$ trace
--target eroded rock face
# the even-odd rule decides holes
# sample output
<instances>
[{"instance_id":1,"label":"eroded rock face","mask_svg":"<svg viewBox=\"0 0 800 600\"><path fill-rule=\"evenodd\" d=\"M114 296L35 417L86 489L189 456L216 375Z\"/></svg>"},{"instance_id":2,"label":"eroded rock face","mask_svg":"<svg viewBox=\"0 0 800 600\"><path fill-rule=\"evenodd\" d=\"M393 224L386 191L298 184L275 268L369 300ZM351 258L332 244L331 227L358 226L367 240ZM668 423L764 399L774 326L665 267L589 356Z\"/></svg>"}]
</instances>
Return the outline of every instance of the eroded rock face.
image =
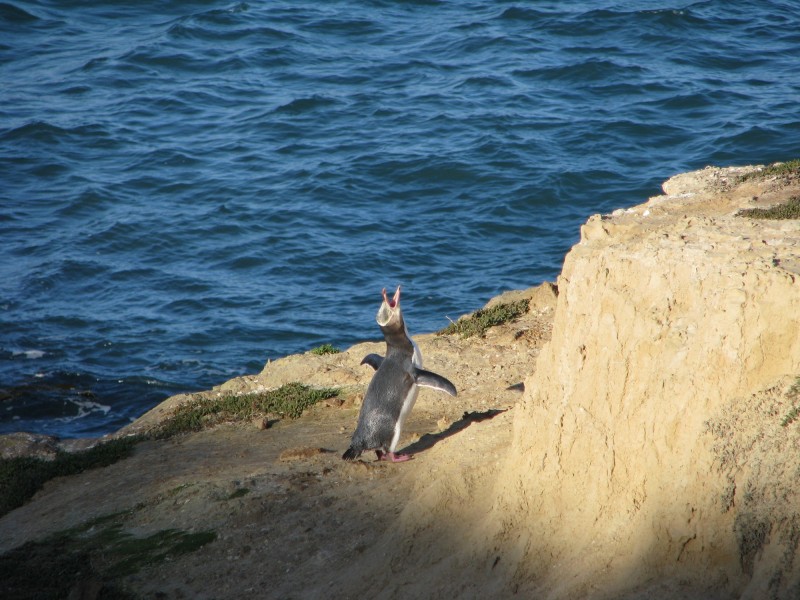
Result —
<instances>
[{"instance_id":1,"label":"eroded rock face","mask_svg":"<svg viewBox=\"0 0 800 600\"><path fill-rule=\"evenodd\" d=\"M513 586L553 597L670 596L682 591L722 597L796 597L800 591L800 485L800 424L780 425L793 403L789 388L800 374L800 222L756 220L735 215L739 209L784 201L799 192L797 181L777 178L738 180L743 170L708 169L674 178L663 185L668 194L608 217L593 216L582 229L582 239L565 258L551 342L542 350L515 423L514 442L502 475L492 514L496 539L513 558L507 572Z\"/></svg>"},{"instance_id":2,"label":"eroded rock face","mask_svg":"<svg viewBox=\"0 0 800 600\"><path fill-rule=\"evenodd\" d=\"M197 551L151 567L124 582L142 595L240 597L262 592L274 597L472 598L800 598L800 260L800 220L769 221L737 216L739 209L770 206L800 194L800 175L741 177L758 169L707 169L674 177L664 185L665 194L636 207L588 219L579 242L568 254L558 284L505 294L489 303L530 299L530 311L516 321L490 329L484 338L418 335L427 363L457 384L458 398L423 392L409 422L406 442L417 458L403 465L340 461L372 371L359 364L365 353L383 350L380 344L362 343L333 356L298 355L271 362L260 374L236 378L204 393L172 397L120 433L149 430L185 400L259 391L293 381L348 390L343 405L315 406L300 420L273 427L228 424L175 439L140 443L134 456L109 467L50 481L30 502L0 519L0 546L7 550L107 515L124 515L126 529L140 535L176 528L218 531L218 539ZM2 451L48 456L63 448L58 440L18 434Z\"/></svg>"}]
</instances>

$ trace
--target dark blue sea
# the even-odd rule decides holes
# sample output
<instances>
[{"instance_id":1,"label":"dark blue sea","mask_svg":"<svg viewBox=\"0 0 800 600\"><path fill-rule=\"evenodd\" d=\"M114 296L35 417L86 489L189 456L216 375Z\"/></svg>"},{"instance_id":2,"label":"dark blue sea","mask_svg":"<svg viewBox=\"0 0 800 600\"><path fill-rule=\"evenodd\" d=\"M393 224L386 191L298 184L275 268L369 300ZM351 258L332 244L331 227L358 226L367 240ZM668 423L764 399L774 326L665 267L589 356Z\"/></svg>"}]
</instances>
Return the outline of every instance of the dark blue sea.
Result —
<instances>
[{"instance_id":1,"label":"dark blue sea","mask_svg":"<svg viewBox=\"0 0 800 600\"><path fill-rule=\"evenodd\" d=\"M0 2L0 433L25 430L71 437L102 435L121 427L172 393L205 389L238 375L259 372L266 361L328 343L341 347L381 337L374 320L382 288L402 284L406 316L413 333L432 332L501 292L553 280L588 216L643 202L671 175L705 166L768 163L800 157L800 1L521 2L480 0L356 1L22 1Z\"/></svg>"}]
</instances>

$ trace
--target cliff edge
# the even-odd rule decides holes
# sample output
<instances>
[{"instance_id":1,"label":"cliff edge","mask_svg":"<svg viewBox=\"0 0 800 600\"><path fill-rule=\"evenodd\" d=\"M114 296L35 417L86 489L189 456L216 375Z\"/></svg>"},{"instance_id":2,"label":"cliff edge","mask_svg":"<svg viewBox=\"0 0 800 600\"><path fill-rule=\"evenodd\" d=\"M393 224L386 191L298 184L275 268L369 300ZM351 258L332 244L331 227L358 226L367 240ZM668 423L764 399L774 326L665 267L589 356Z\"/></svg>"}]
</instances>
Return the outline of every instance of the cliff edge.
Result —
<instances>
[{"instance_id":1,"label":"cliff edge","mask_svg":"<svg viewBox=\"0 0 800 600\"><path fill-rule=\"evenodd\" d=\"M763 598L800 596L800 561L796 560L800 531L800 429L784 420L797 405L793 387L800 372L800 228L797 219L777 220L749 217L741 212L785 203L799 194L797 177L760 177L753 170L709 169L672 178L664 184L665 195L610 217L593 216L581 230L581 242L568 253L558 282L560 293L550 345L543 351L516 424L512 454L499 481L502 488L494 507L495 514L513 514L528 526L523 534L513 524L499 533L521 557L519 562L539 575L533 589L552 597L668 597L683 596Z\"/></svg>"},{"instance_id":2,"label":"cliff edge","mask_svg":"<svg viewBox=\"0 0 800 600\"><path fill-rule=\"evenodd\" d=\"M68 584L75 597L100 597L109 577L134 597L407 598L429 597L644 598L797 598L800 594L800 257L800 214L784 211L781 219L767 219L757 210L800 203L800 165L703 170L674 177L664 184L664 194L635 207L589 218L554 287L548 284L491 301L525 298L531 303L523 317L489 330L484 337L416 335L429 368L450 378L460 390L456 400L423 390L403 440L416 459L400 465L341 461L370 374L358 361L382 345L366 343L331 356L297 355L268 364L261 374L236 379L202 395L242 394L294 381L346 389L342 403L315 406L297 420L273 425L227 424L170 439L141 442L132 457L105 468L50 481L29 503L0 518L0 551L10 553L38 542L37 552L75 530L97 569ZM144 541L168 532L204 542L190 551L163 555L120 574L109 561L116 549L86 547L91 531ZM187 397L170 398L126 431L145 431L166 419ZM413 303L405 314L413 330Z\"/></svg>"},{"instance_id":3,"label":"cliff edge","mask_svg":"<svg viewBox=\"0 0 800 600\"><path fill-rule=\"evenodd\" d=\"M795 383L800 373L800 220L763 218L754 210L795 201L800 190L796 171L712 168L675 177L663 184L665 195L608 217L593 216L581 230L581 241L568 254L558 283L560 294L550 345L543 350L515 426L514 442L502 474L492 514L516 516L497 533L519 557L526 572L537 574L531 589L550 597L790 597L800 596L800 561L796 560L800 535L800 428L784 421L797 405Z\"/></svg>"},{"instance_id":4,"label":"cliff edge","mask_svg":"<svg viewBox=\"0 0 800 600\"><path fill-rule=\"evenodd\" d=\"M800 596L800 452L800 423L794 422L800 402L800 217L776 220L760 218L768 206L796 204L800 187L797 170L750 168L707 169L674 177L663 185L665 194L633 208L590 218L581 231L581 240L565 257L551 341L543 347L514 420L513 442L487 479L471 484L473 467L466 467L461 490L438 489L434 471L421 475L415 505L404 514L400 554L418 570L441 569L441 592L476 598L488 595L548 598L796 598ZM425 593L410 575L395 589ZM448 528L428 515L450 514ZM442 530L449 531L444 547L437 546Z\"/></svg>"}]
</instances>

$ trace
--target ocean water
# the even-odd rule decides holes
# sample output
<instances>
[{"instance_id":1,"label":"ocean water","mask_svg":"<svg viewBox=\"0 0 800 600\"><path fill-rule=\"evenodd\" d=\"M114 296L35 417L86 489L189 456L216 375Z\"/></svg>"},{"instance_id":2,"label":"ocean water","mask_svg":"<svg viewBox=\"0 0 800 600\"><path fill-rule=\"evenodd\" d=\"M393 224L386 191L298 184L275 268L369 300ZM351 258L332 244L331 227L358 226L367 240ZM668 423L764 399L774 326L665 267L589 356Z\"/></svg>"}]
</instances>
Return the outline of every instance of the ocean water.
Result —
<instances>
[{"instance_id":1,"label":"ocean water","mask_svg":"<svg viewBox=\"0 0 800 600\"><path fill-rule=\"evenodd\" d=\"M766 163L800 157L800 1L724 1L561 2L348 0L130 2L0 1L0 433L25 430L71 437L100 435L117 429L171 394L208 388L240 374L258 372L267 360L329 343L342 347L381 336L374 321L382 288L400 284L411 332L433 332L501 292L553 280L588 216L642 202L673 174L710 165Z\"/></svg>"}]
</instances>

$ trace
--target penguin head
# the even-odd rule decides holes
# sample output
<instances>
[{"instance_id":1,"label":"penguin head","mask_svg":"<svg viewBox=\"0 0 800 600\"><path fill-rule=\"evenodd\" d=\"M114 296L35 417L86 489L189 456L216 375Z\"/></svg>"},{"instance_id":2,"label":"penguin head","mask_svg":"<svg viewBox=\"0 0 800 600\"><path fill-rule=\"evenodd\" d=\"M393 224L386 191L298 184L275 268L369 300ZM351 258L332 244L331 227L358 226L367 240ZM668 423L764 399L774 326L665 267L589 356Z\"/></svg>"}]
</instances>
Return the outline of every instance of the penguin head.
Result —
<instances>
[{"instance_id":1,"label":"penguin head","mask_svg":"<svg viewBox=\"0 0 800 600\"><path fill-rule=\"evenodd\" d=\"M402 313L400 306L400 286L398 286L393 298L389 300L385 287L382 291L383 301L379 310L376 316L376 320L379 326L383 329L404 329L404 323Z\"/></svg>"}]
</instances>

